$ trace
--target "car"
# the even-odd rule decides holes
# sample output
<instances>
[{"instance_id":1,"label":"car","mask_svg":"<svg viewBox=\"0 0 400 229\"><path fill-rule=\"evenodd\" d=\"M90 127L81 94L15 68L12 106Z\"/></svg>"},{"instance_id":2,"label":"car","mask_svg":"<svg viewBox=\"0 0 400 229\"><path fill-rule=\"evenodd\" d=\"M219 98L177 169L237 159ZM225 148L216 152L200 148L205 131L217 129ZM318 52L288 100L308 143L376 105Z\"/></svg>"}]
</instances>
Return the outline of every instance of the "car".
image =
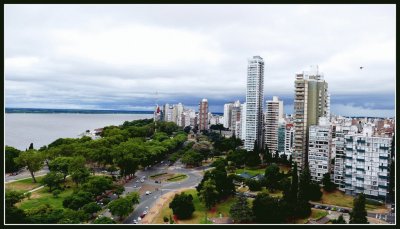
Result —
<instances>
[{"instance_id":1,"label":"car","mask_svg":"<svg viewBox=\"0 0 400 229\"><path fill-rule=\"evenodd\" d=\"M391 213L395 213L395 205L393 203L391 206Z\"/></svg>"},{"instance_id":2,"label":"car","mask_svg":"<svg viewBox=\"0 0 400 229\"><path fill-rule=\"evenodd\" d=\"M142 183L145 181L142 179L139 181Z\"/></svg>"},{"instance_id":3,"label":"car","mask_svg":"<svg viewBox=\"0 0 400 229\"><path fill-rule=\"evenodd\" d=\"M142 213L144 214L148 214L148 211L146 210Z\"/></svg>"},{"instance_id":4,"label":"car","mask_svg":"<svg viewBox=\"0 0 400 229\"><path fill-rule=\"evenodd\" d=\"M159 162L162 164L163 164L163 161Z\"/></svg>"},{"instance_id":5,"label":"car","mask_svg":"<svg viewBox=\"0 0 400 229\"><path fill-rule=\"evenodd\" d=\"M136 179L136 183L139 183L141 181L137 180Z\"/></svg>"},{"instance_id":6,"label":"car","mask_svg":"<svg viewBox=\"0 0 400 229\"><path fill-rule=\"evenodd\" d=\"M150 191L146 191L145 193L146 195L150 195L152 193Z\"/></svg>"},{"instance_id":7,"label":"car","mask_svg":"<svg viewBox=\"0 0 400 229\"><path fill-rule=\"evenodd\" d=\"M312 207L318 209L320 206L321 205L315 205Z\"/></svg>"},{"instance_id":8,"label":"car","mask_svg":"<svg viewBox=\"0 0 400 229\"><path fill-rule=\"evenodd\" d=\"M132 187L137 188L137 186L135 185Z\"/></svg>"},{"instance_id":9,"label":"car","mask_svg":"<svg viewBox=\"0 0 400 229\"><path fill-rule=\"evenodd\" d=\"M133 220L133 224L138 224L138 221L137 220Z\"/></svg>"},{"instance_id":10,"label":"car","mask_svg":"<svg viewBox=\"0 0 400 229\"><path fill-rule=\"evenodd\" d=\"M137 220L140 221L143 219L140 217L139 216Z\"/></svg>"},{"instance_id":11,"label":"car","mask_svg":"<svg viewBox=\"0 0 400 229\"><path fill-rule=\"evenodd\" d=\"M347 209L342 209L342 212L345 213L349 213L351 212Z\"/></svg>"},{"instance_id":12,"label":"car","mask_svg":"<svg viewBox=\"0 0 400 229\"><path fill-rule=\"evenodd\" d=\"M156 183L160 183L157 179L155 182Z\"/></svg>"},{"instance_id":13,"label":"car","mask_svg":"<svg viewBox=\"0 0 400 229\"><path fill-rule=\"evenodd\" d=\"M143 213L140 217L143 219L143 218L147 215Z\"/></svg>"},{"instance_id":14,"label":"car","mask_svg":"<svg viewBox=\"0 0 400 229\"><path fill-rule=\"evenodd\" d=\"M325 206L325 210L331 210L331 207L327 206L326 208Z\"/></svg>"}]
</instances>

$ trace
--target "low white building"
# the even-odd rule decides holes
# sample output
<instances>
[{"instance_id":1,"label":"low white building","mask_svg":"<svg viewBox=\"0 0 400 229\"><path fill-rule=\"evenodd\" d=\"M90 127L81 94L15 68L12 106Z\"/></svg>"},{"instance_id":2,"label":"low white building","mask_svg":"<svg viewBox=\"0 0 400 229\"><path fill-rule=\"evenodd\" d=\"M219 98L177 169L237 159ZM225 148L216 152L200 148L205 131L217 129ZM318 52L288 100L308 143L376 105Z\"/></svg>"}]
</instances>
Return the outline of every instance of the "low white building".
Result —
<instances>
[{"instance_id":1,"label":"low white building","mask_svg":"<svg viewBox=\"0 0 400 229\"><path fill-rule=\"evenodd\" d=\"M312 180L320 182L322 180L324 173L330 173L331 150L332 134L332 130L330 125L326 122L321 121L320 125L314 126L309 126L309 139L308 162Z\"/></svg>"},{"instance_id":2,"label":"low white building","mask_svg":"<svg viewBox=\"0 0 400 229\"><path fill-rule=\"evenodd\" d=\"M359 193L364 193L367 198L371 198L385 200L388 193L389 176L391 144L392 138L367 136L360 134L347 134L345 137L345 190L346 194L355 195Z\"/></svg>"}]
</instances>

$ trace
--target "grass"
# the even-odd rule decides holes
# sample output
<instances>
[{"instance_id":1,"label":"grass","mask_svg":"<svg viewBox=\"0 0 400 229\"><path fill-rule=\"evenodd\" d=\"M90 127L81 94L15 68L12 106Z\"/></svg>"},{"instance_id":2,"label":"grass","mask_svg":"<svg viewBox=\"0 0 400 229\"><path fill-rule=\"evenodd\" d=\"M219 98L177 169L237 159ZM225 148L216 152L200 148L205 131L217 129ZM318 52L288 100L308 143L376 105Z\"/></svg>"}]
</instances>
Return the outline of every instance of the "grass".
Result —
<instances>
[{"instance_id":1,"label":"grass","mask_svg":"<svg viewBox=\"0 0 400 229\"><path fill-rule=\"evenodd\" d=\"M72 187L67 189L63 190L57 198L54 197L52 193L50 193L48 187L45 187L32 193L31 198L29 199L25 198L22 202L18 203L17 206L24 210L30 209L32 208L36 208L42 205L47 204L55 208L63 208L62 203L65 198L70 195L71 195L75 186L73 182L69 176L66 180L65 185ZM63 184L60 185L63 186Z\"/></svg>"},{"instance_id":2,"label":"grass","mask_svg":"<svg viewBox=\"0 0 400 229\"><path fill-rule=\"evenodd\" d=\"M324 210L316 209L311 209L311 215L308 217L300 219L296 219L295 222L295 224L303 224L307 223L308 220L311 219L317 220L329 214L328 213L328 212Z\"/></svg>"},{"instance_id":3,"label":"grass","mask_svg":"<svg viewBox=\"0 0 400 229\"><path fill-rule=\"evenodd\" d=\"M182 180L187 178L187 175L183 174L178 174L180 175L177 175L166 180L169 182L173 182Z\"/></svg>"},{"instance_id":4,"label":"grass","mask_svg":"<svg viewBox=\"0 0 400 229\"><path fill-rule=\"evenodd\" d=\"M47 204L55 208L63 208L62 201L68 196L72 194L73 190L72 188L66 190L61 192L59 196L56 199L51 192L50 194L47 189L45 188L44 188L32 194L32 196L30 200L26 199L20 203L18 204L21 209L25 210L39 207L39 206Z\"/></svg>"},{"instance_id":5,"label":"grass","mask_svg":"<svg viewBox=\"0 0 400 229\"><path fill-rule=\"evenodd\" d=\"M12 182L4 184L6 189L23 191L26 192L38 187L42 185L42 181L44 176L38 176L40 177L35 177L37 182L38 183L33 183L33 179L32 178L28 178Z\"/></svg>"},{"instance_id":6,"label":"grass","mask_svg":"<svg viewBox=\"0 0 400 229\"><path fill-rule=\"evenodd\" d=\"M326 204L339 206L344 207L351 208L353 207L353 203L354 197L350 195L347 195L342 192L338 190L333 191L329 193L330 192L323 191L323 195L320 201L317 201L323 204ZM366 210L368 211L385 208L384 204L379 204L370 202L366 202Z\"/></svg>"},{"instance_id":7,"label":"grass","mask_svg":"<svg viewBox=\"0 0 400 229\"><path fill-rule=\"evenodd\" d=\"M166 174L168 173L163 172L165 173L160 173L153 175L149 176L152 178L155 178L159 176L161 176Z\"/></svg>"},{"instance_id":8,"label":"grass","mask_svg":"<svg viewBox=\"0 0 400 229\"><path fill-rule=\"evenodd\" d=\"M260 174L264 175L265 173L265 169L267 168L261 168L245 167L245 169L236 169L235 172L236 174L240 174L244 172L245 172L253 176ZM288 173L288 172L290 169L290 167L285 165L278 165L280 169L280 172Z\"/></svg>"},{"instance_id":9,"label":"grass","mask_svg":"<svg viewBox=\"0 0 400 229\"><path fill-rule=\"evenodd\" d=\"M191 224L201 224L205 223L205 213L206 209L203 203L199 199L197 195L197 191L194 189L191 189L184 191L187 194L191 194L193 197L193 202L195 209L191 218L184 220L178 220L178 223ZM234 198L230 198L220 203L218 203L212 211L207 211L207 217L212 218L219 217L220 212L224 218L224 216L229 216L229 211L231 206L235 200ZM165 204L158 215L154 219L153 223L159 224L163 224L163 217L173 215L172 210L168 207L170 202L172 201L173 197Z\"/></svg>"},{"instance_id":10,"label":"grass","mask_svg":"<svg viewBox=\"0 0 400 229\"><path fill-rule=\"evenodd\" d=\"M283 191L279 190L275 190L275 192L270 192L267 188L263 187L262 186L262 191L268 193L271 197L278 198L276 197L280 198L283 197Z\"/></svg>"}]
</instances>

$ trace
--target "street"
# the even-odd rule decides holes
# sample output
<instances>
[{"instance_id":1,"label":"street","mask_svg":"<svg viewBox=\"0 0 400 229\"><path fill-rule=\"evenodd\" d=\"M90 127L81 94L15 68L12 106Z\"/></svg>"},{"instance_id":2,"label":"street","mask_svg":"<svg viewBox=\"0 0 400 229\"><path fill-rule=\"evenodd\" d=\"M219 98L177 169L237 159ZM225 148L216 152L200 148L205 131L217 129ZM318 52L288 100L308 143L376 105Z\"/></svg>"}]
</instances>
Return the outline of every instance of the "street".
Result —
<instances>
[{"instance_id":1,"label":"street","mask_svg":"<svg viewBox=\"0 0 400 229\"><path fill-rule=\"evenodd\" d=\"M151 191L151 194L149 195L142 194L139 204L135 206L135 210L124 220L123 224L133 224L144 211L148 211L163 194L184 188L194 188L201 180L203 176L200 172L204 170L210 168L206 166L195 169L185 169L180 162L176 162L175 164L169 167L169 166L161 164L160 163L146 170L139 171L136 173L137 179L134 179L125 185L126 191L137 191L144 185L150 185L154 187L153 190L144 190L147 191ZM156 184L154 180L150 179L149 176L159 173L169 171L184 174L189 176L183 180L175 182L163 182L160 184ZM136 180L142 177L142 176L146 176L144 183L135 183ZM135 189L134 186L138 186Z\"/></svg>"}]
</instances>

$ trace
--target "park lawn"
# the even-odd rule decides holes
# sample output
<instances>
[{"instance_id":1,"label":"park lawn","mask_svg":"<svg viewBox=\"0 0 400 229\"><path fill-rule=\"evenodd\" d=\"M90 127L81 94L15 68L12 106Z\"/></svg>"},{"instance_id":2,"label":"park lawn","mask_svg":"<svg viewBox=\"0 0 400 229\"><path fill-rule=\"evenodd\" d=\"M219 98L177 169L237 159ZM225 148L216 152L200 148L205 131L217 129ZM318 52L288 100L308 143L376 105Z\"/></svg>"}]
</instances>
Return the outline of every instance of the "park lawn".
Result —
<instances>
[{"instance_id":1,"label":"park lawn","mask_svg":"<svg viewBox=\"0 0 400 229\"><path fill-rule=\"evenodd\" d=\"M25 210L29 209L36 208L42 205L47 204L55 208L63 208L62 201L68 196L72 194L73 190L74 189L70 188L61 192L59 196L56 198L51 194L53 193L48 192L47 188L43 188L33 193L31 198L29 201L26 197L22 202L17 204L19 208Z\"/></svg>"},{"instance_id":2,"label":"park lawn","mask_svg":"<svg viewBox=\"0 0 400 229\"><path fill-rule=\"evenodd\" d=\"M311 215L308 217L300 219L296 219L295 222L295 224L303 224L307 223L308 219L312 219L317 220L329 214L328 213L328 212L324 210L316 209L311 209Z\"/></svg>"},{"instance_id":3,"label":"park lawn","mask_svg":"<svg viewBox=\"0 0 400 229\"><path fill-rule=\"evenodd\" d=\"M270 192L267 188L263 187L262 186L262 191L258 191L260 192L264 192L268 193L271 197L278 198L284 197L283 196L283 191L279 190L275 190L275 192Z\"/></svg>"},{"instance_id":4,"label":"park lawn","mask_svg":"<svg viewBox=\"0 0 400 229\"><path fill-rule=\"evenodd\" d=\"M11 190L16 190L26 192L33 189L38 187L42 185L41 183L43 179L44 176L38 176L40 177L35 177L37 182L38 183L33 183L33 179L32 178L28 178L12 182L8 183L5 184L5 188Z\"/></svg>"},{"instance_id":5,"label":"park lawn","mask_svg":"<svg viewBox=\"0 0 400 229\"><path fill-rule=\"evenodd\" d=\"M203 203L199 199L197 195L197 191L194 189L191 189L184 191L187 194L191 194L193 197L193 202L195 209L191 218L183 220L178 220L178 223L189 224L194 224L205 223L205 211L206 209ZM231 206L236 199L231 197L226 200L216 205L215 208L210 211L207 211L207 217L210 218L218 217L219 212L224 216L229 216L229 211ZM171 197L164 206L154 220L153 223L158 224L163 224L163 217L173 215L172 211L169 207L169 203L172 201L173 197Z\"/></svg>"},{"instance_id":6,"label":"park lawn","mask_svg":"<svg viewBox=\"0 0 400 229\"><path fill-rule=\"evenodd\" d=\"M354 197L350 195L347 195L342 192L338 190L334 191L329 193L330 192L323 191L323 195L320 201L317 201L323 204L327 204L351 208L353 207L353 203ZM384 205L368 204L367 202L366 206L366 210L369 211L379 209L384 209L385 207Z\"/></svg>"},{"instance_id":7,"label":"park lawn","mask_svg":"<svg viewBox=\"0 0 400 229\"><path fill-rule=\"evenodd\" d=\"M187 178L188 176L185 174L174 174L176 175L172 177L167 179L166 181L170 182L174 182L182 180Z\"/></svg>"},{"instance_id":8,"label":"park lawn","mask_svg":"<svg viewBox=\"0 0 400 229\"><path fill-rule=\"evenodd\" d=\"M259 174L265 175L264 174L265 172L265 168L260 169L258 168L247 168L247 167L244 169L236 169L235 173L237 174L241 174L245 172L253 176L255 176Z\"/></svg>"}]
</instances>

